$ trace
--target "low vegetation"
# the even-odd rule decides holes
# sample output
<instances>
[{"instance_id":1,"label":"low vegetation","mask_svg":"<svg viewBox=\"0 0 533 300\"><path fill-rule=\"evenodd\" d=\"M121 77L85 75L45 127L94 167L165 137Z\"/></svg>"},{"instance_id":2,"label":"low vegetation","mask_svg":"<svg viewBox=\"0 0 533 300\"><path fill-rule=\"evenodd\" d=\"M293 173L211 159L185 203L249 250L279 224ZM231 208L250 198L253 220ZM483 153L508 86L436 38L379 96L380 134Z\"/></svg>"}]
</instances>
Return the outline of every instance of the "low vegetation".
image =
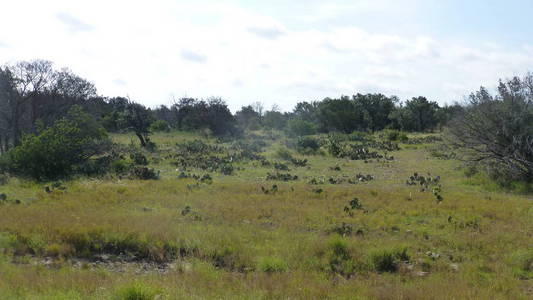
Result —
<instances>
[{"instance_id":1,"label":"low vegetation","mask_svg":"<svg viewBox=\"0 0 533 300\"><path fill-rule=\"evenodd\" d=\"M69 109L49 119L38 121L23 113L19 122L8 122L7 138L1 137L0 174L0 299L305 299L529 299L532 295L533 266L531 181L527 171L531 153L529 126L531 94L523 89L452 109L418 96L398 106L398 98L374 94L299 103L292 113L263 112L260 104L244 107L233 116L221 99L182 99L170 108L148 109L125 98L97 99L88 81L68 81L86 88L87 93L72 95L53 88L58 82L50 82L27 95L11 81L15 76L9 67L0 71L1 104L26 107L39 92L44 100L61 99ZM469 126L471 119L481 122L478 114L486 112L485 105L518 118L491 118L511 131L494 131L498 138L480 139ZM484 159L475 156L503 141L512 141L501 156ZM46 62L37 62L43 71L54 72ZM501 170L498 182L494 180L494 170ZM16 65L19 71L28 69L28 64Z\"/></svg>"}]
</instances>

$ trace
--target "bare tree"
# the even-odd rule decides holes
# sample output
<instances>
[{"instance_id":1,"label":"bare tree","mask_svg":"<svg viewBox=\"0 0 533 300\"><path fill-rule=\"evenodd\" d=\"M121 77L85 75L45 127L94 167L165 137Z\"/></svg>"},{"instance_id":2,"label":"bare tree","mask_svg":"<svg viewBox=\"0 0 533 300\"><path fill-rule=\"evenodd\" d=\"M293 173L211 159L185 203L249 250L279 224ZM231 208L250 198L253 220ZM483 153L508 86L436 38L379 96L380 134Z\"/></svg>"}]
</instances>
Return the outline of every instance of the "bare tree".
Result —
<instances>
[{"instance_id":1,"label":"bare tree","mask_svg":"<svg viewBox=\"0 0 533 300\"><path fill-rule=\"evenodd\" d=\"M38 94L50 90L54 75L51 62L43 60L28 61L19 62L13 65L9 65L4 68L4 79L9 82L8 86L9 97L5 98L5 102L7 105L10 116L8 125L13 145L18 145L20 138L23 120L21 118L24 109L30 109L30 126L35 118L37 101L32 101Z\"/></svg>"},{"instance_id":2,"label":"bare tree","mask_svg":"<svg viewBox=\"0 0 533 300\"><path fill-rule=\"evenodd\" d=\"M54 70L51 62L44 60L33 60L31 61L23 61L0 68L0 114L3 120L2 124L3 132L0 136L0 143L5 152L10 145L18 145L22 132L32 130L37 119L51 119L50 122L65 113L74 104L80 104L85 100L96 96L96 89L93 84L65 69L58 72Z\"/></svg>"},{"instance_id":3,"label":"bare tree","mask_svg":"<svg viewBox=\"0 0 533 300\"><path fill-rule=\"evenodd\" d=\"M257 112L260 118L264 115L264 104L262 102L258 101L255 102L251 104L251 105L255 112Z\"/></svg>"}]
</instances>

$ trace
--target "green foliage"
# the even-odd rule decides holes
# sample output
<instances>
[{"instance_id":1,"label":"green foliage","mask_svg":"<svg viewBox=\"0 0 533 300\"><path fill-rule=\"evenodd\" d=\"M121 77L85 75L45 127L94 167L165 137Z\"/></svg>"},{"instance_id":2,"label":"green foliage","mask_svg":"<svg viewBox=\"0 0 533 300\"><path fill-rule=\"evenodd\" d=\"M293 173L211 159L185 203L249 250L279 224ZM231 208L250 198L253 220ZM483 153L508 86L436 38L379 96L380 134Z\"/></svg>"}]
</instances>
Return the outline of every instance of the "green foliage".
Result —
<instances>
[{"instance_id":1,"label":"green foliage","mask_svg":"<svg viewBox=\"0 0 533 300\"><path fill-rule=\"evenodd\" d=\"M132 166L128 161L122 159L118 159L111 162L110 166L110 170L115 173L118 174L123 174L127 172Z\"/></svg>"},{"instance_id":2,"label":"green foliage","mask_svg":"<svg viewBox=\"0 0 533 300\"><path fill-rule=\"evenodd\" d=\"M390 113L389 116L392 122L392 127L401 130L422 132L435 129L439 121L437 118L437 112L439 108L438 104L433 101L429 101L424 97L415 97L410 100L406 101L404 106L398 108Z\"/></svg>"},{"instance_id":3,"label":"green foliage","mask_svg":"<svg viewBox=\"0 0 533 300\"><path fill-rule=\"evenodd\" d=\"M141 282L136 281L121 288L116 292L115 299L120 300L153 300L157 299L161 292L159 289L156 289Z\"/></svg>"},{"instance_id":4,"label":"green foliage","mask_svg":"<svg viewBox=\"0 0 533 300\"><path fill-rule=\"evenodd\" d=\"M170 126L167 121L163 120L156 120L150 125L149 130L152 132L169 132L170 130Z\"/></svg>"},{"instance_id":5,"label":"green foliage","mask_svg":"<svg viewBox=\"0 0 533 300\"><path fill-rule=\"evenodd\" d=\"M211 131L213 135L221 137L224 136L235 136L240 134L235 117L231 113L225 102L219 98L211 98L207 100L200 100L192 98L182 98L171 108L175 111L176 119L176 127L181 130L202 130L207 128Z\"/></svg>"},{"instance_id":6,"label":"green foliage","mask_svg":"<svg viewBox=\"0 0 533 300\"><path fill-rule=\"evenodd\" d=\"M505 82L501 81L498 90L498 94L493 96L484 87L471 95L469 104L461 115L450 126L451 139L455 146L461 149L462 158L484 167L494 179L504 186L509 185L514 181L533 182L533 141L532 137L533 127L533 74L529 74L522 79L516 77Z\"/></svg>"},{"instance_id":7,"label":"green foliage","mask_svg":"<svg viewBox=\"0 0 533 300\"><path fill-rule=\"evenodd\" d=\"M294 136L300 136L311 135L317 132L314 124L311 122L304 120L300 118L293 118L288 121L287 126L287 131L289 135Z\"/></svg>"},{"instance_id":8,"label":"green foliage","mask_svg":"<svg viewBox=\"0 0 533 300\"><path fill-rule=\"evenodd\" d=\"M397 248L399 249L388 250L384 250L376 252L371 256L372 263L375 270L379 272L390 272L392 273L398 271L399 265L402 262L406 262L410 260L409 256L406 248Z\"/></svg>"},{"instance_id":9,"label":"green foliage","mask_svg":"<svg viewBox=\"0 0 533 300\"><path fill-rule=\"evenodd\" d=\"M148 160L146 156L140 151L132 151L134 152L130 153L130 157L134 164L139 165L145 166L148 165Z\"/></svg>"},{"instance_id":10,"label":"green foliage","mask_svg":"<svg viewBox=\"0 0 533 300\"><path fill-rule=\"evenodd\" d=\"M159 172L151 168L146 167L142 166L134 166L130 171L130 178L134 179L147 180L155 180L159 179Z\"/></svg>"},{"instance_id":11,"label":"green foliage","mask_svg":"<svg viewBox=\"0 0 533 300\"><path fill-rule=\"evenodd\" d=\"M280 147L276 149L275 155L276 157L284 160L289 161L293 160L294 158L290 150L284 147Z\"/></svg>"},{"instance_id":12,"label":"green foliage","mask_svg":"<svg viewBox=\"0 0 533 300\"><path fill-rule=\"evenodd\" d=\"M288 270L288 266L286 262L283 260L279 258L271 257L265 257L259 261L259 269L264 272L267 273L285 272Z\"/></svg>"},{"instance_id":13,"label":"green foliage","mask_svg":"<svg viewBox=\"0 0 533 300\"><path fill-rule=\"evenodd\" d=\"M142 147L154 147L153 143L149 140L150 127L154 119L152 112L144 106L138 103L128 101L127 105L124 108L120 113L119 120L118 120L120 128L124 130L132 130L139 139Z\"/></svg>"},{"instance_id":14,"label":"green foliage","mask_svg":"<svg viewBox=\"0 0 533 300\"><path fill-rule=\"evenodd\" d=\"M395 142L399 141L402 142L406 142L409 140L406 134L397 130L390 130L390 129L382 132L381 136L387 140L388 141Z\"/></svg>"},{"instance_id":15,"label":"green foliage","mask_svg":"<svg viewBox=\"0 0 533 300\"><path fill-rule=\"evenodd\" d=\"M320 144L318 140L318 139L311 137L299 137L296 142L296 150L301 154L313 154L317 153L320 148Z\"/></svg>"},{"instance_id":16,"label":"green foliage","mask_svg":"<svg viewBox=\"0 0 533 300\"><path fill-rule=\"evenodd\" d=\"M352 257L348 248L347 242L340 238L336 238L330 242L328 252L328 258L329 268L330 272L339 274L343 276L348 278L354 274L358 267L356 262Z\"/></svg>"},{"instance_id":17,"label":"green foliage","mask_svg":"<svg viewBox=\"0 0 533 300\"><path fill-rule=\"evenodd\" d=\"M73 107L65 118L59 120L50 127L44 130L37 135L31 134L24 136L21 145L13 149L9 152L5 163L8 170L16 175L27 176L39 180L49 180L67 176L72 174L75 170L88 162L91 157L101 153L105 149L108 144L107 134L104 129L79 107Z\"/></svg>"}]
</instances>

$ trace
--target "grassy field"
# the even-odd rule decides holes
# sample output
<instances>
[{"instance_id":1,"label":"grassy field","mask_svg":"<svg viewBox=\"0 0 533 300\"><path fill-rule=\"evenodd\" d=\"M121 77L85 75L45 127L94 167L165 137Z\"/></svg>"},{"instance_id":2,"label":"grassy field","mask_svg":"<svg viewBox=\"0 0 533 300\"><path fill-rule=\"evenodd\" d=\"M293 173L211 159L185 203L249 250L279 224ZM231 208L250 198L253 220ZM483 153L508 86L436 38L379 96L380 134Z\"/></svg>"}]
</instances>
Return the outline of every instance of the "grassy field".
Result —
<instances>
[{"instance_id":1,"label":"grassy field","mask_svg":"<svg viewBox=\"0 0 533 300\"><path fill-rule=\"evenodd\" d=\"M216 142L191 134L172 132L153 136L159 151L147 154L151 167L160 171L160 180L134 180L112 176L99 179L76 179L52 186L50 193L44 189L52 183L36 183L13 178L0 187L0 192L22 203L9 202L0 206L0 299L393 299L531 299L533 295L533 197L499 189L478 175L467 177L457 160L438 159L430 152L437 144L400 144L401 150L389 152L395 158L366 161L336 158L328 154L301 155L292 150L295 158L308 160L307 166L297 166L278 157L287 138L281 136L255 137L270 144L261 153L271 165L253 159L236 161L232 176L190 168L185 172L202 176L209 173L212 179L178 178L181 172L175 164L176 143L201 139L212 144ZM415 173L430 177L440 176L441 201L431 192L405 182ZM278 172L297 175L299 179L287 181L266 180L267 173L275 174L273 162L284 163L291 170ZM135 141L132 135L114 135L115 142L126 144ZM358 180L355 174L372 175L371 181Z\"/></svg>"}]
</instances>

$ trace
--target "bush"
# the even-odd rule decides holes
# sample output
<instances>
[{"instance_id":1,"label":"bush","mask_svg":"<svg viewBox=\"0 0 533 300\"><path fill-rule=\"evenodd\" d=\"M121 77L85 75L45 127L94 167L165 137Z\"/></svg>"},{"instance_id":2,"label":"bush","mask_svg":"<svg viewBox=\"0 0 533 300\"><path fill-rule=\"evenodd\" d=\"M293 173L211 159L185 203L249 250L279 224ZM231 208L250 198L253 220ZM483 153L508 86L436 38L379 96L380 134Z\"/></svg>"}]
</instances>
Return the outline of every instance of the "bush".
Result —
<instances>
[{"instance_id":1,"label":"bush","mask_svg":"<svg viewBox=\"0 0 533 300\"><path fill-rule=\"evenodd\" d=\"M147 158L142 152L138 151L132 151L134 152L130 153L130 157L132 160L134 164L139 165L145 166L148 165L148 160Z\"/></svg>"},{"instance_id":2,"label":"bush","mask_svg":"<svg viewBox=\"0 0 533 300\"><path fill-rule=\"evenodd\" d=\"M169 132L170 130L170 126L167 121L161 120L156 120L150 125L149 130L152 132Z\"/></svg>"},{"instance_id":3,"label":"bush","mask_svg":"<svg viewBox=\"0 0 533 300\"><path fill-rule=\"evenodd\" d=\"M533 183L533 139L531 138L533 130L533 73L522 79L516 77L506 82L500 82L497 95L493 96L486 89L482 88L477 92L471 95L469 104L461 115L453 121L450 127L453 144L461 149L462 158L483 166L504 185L509 184L513 181L520 180Z\"/></svg>"},{"instance_id":4,"label":"bush","mask_svg":"<svg viewBox=\"0 0 533 300\"><path fill-rule=\"evenodd\" d=\"M317 152L320 148L320 146L319 142L316 138L308 137L301 137L297 139L296 147L297 151L302 154L313 154Z\"/></svg>"},{"instance_id":5,"label":"bush","mask_svg":"<svg viewBox=\"0 0 533 300\"><path fill-rule=\"evenodd\" d=\"M407 142L408 140L408 138L406 134L397 130L385 130L382 135L382 137L386 139L388 141L394 141Z\"/></svg>"},{"instance_id":6,"label":"bush","mask_svg":"<svg viewBox=\"0 0 533 300\"><path fill-rule=\"evenodd\" d=\"M136 282L123 287L117 291L115 299L120 300L151 300L156 299L160 292L160 291L144 284L139 282Z\"/></svg>"},{"instance_id":7,"label":"bush","mask_svg":"<svg viewBox=\"0 0 533 300\"><path fill-rule=\"evenodd\" d=\"M52 180L70 175L76 170L83 170L82 165L87 163L92 157L103 152L110 145L105 129L79 107L75 106L71 109L66 117L57 121L50 127L37 134L29 134L24 136L21 144L10 151L4 161L5 167L11 172L17 175L27 176L39 180Z\"/></svg>"},{"instance_id":8,"label":"bush","mask_svg":"<svg viewBox=\"0 0 533 300\"><path fill-rule=\"evenodd\" d=\"M128 161L122 159L118 159L113 161L110 166L111 171L117 174L123 174L127 172L131 167L131 164L127 162Z\"/></svg>"},{"instance_id":9,"label":"bush","mask_svg":"<svg viewBox=\"0 0 533 300\"><path fill-rule=\"evenodd\" d=\"M287 263L283 260L278 258L273 258L269 257L267 258L263 258L259 263L259 269L264 272L268 273L281 272L286 272L288 269Z\"/></svg>"},{"instance_id":10,"label":"bush","mask_svg":"<svg viewBox=\"0 0 533 300\"><path fill-rule=\"evenodd\" d=\"M331 272L339 274L343 276L348 277L352 276L355 272L357 268L357 265L351 255L347 244L344 240L340 239L335 239L330 242L328 254L329 262L329 268Z\"/></svg>"},{"instance_id":11,"label":"bush","mask_svg":"<svg viewBox=\"0 0 533 300\"><path fill-rule=\"evenodd\" d=\"M131 169L130 174L130 178L134 179L147 180L154 180L159 179L159 172L156 172L154 169L141 166L138 166Z\"/></svg>"},{"instance_id":12,"label":"bush","mask_svg":"<svg viewBox=\"0 0 533 300\"><path fill-rule=\"evenodd\" d=\"M400 262L405 261L409 261L409 257L407 253L407 248L400 248L402 249L388 250L377 252L372 255L372 262L374 267L376 271L381 272L397 272Z\"/></svg>"},{"instance_id":13,"label":"bush","mask_svg":"<svg viewBox=\"0 0 533 300\"><path fill-rule=\"evenodd\" d=\"M287 148L281 147L277 149L275 153L275 156L279 158L287 161L291 161L294 159L291 152Z\"/></svg>"},{"instance_id":14,"label":"bush","mask_svg":"<svg viewBox=\"0 0 533 300\"><path fill-rule=\"evenodd\" d=\"M315 133L316 133L315 125L312 122L306 121L300 118L294 118L290 120L289 120L287 124L287 130L289 135L294 136L300 136L311 135Z\"/></svg>"}]
</instances>

